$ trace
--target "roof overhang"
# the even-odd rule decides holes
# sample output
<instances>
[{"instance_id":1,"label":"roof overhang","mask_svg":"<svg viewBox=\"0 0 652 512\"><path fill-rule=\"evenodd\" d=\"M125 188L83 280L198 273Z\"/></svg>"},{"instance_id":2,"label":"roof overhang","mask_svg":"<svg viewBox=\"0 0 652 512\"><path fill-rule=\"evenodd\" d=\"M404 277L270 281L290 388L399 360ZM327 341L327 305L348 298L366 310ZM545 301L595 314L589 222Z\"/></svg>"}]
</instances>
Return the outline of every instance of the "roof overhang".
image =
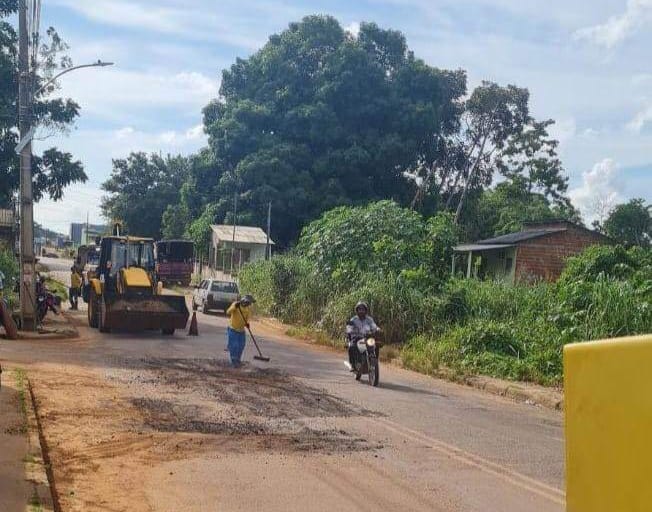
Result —
<instances>
[{"instance_id":1,"label":"roof overhang","mask_svg":"<svg viewBox=\"0 0 652 512\"><path fill-rule=\"evenodd\" d=\"M454 247L454 252L476 252L496 250L504 249L513 247L517 244L466 244Z\"/></svg>"}]
</instances>

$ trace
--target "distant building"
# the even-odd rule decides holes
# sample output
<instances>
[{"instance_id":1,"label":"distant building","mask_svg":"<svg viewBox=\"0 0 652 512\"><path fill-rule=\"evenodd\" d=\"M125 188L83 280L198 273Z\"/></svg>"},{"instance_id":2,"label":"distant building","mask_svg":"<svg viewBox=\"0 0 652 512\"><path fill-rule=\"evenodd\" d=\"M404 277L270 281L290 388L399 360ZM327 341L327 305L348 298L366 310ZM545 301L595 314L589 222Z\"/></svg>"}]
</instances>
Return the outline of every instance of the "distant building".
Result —
<instances>
[{"instance_id":1,"label":"distant building","mask_svg":"<svg viewBox=\"0 0 652 512\"><path fill-rule=\"evenodd\" d=\"M12 209L0 209L0 245L11 248L14 247L16 235L15 230L16 227L14 213Z\"/></svg>"},{"instance_id":2,"label":"distant building","mask_svg":"<svg viewBox=\"0 0 652 512\"><path fill-rule=\"evenodd\" d=\"M107 230L106 226L102 225L88 225L88 237L85 235L86 223L71 223L70 228L70 239L75 246L84 245L88 245L87 238L90 238L90 244L94 244L94 240L95 236L101 236L105 234Z\"/></svg>"},{"instance_id":3,"label":"distant building","mask_svg":"<svg viewBox=\"0 0 652 512\"><path fill-rule=\"evenodd\" d=\"M81 245L82 235L82 231L86 225L85 223L71 223L70 228L70 238L74 245Z\"/></svg>"},{"instance_id":4,"label":"distant building","mask_svg":"<svg viewBox=\"0 0 652 512\"><path fill-rule=\"evenodd\" d=\"M101 226L98 230L96 226L89 226L89 230L85 226L82 230L81 243L80 245L94 245L97 237L102 237L105 233L105 227Z\"/></svg>"},{"instance_id":5,"label":"distant building","mask_svg":"<svg viewBox=\"0 0 652 512\"><path fill-rule=\"evenodd\" d=\"M511 283L517 282L556 281L564 270L566 258L577 255L591 245L608 244L612 241L599 233L568 221L547 221L549 222L527 223L522 231L455 247L452 266L454 274L462 270L467 277L501 279Z\"/></svg>"},{"instance_id":6,"label":"distant building","mask_svg":"<svg viewBox=\"0 0 652 512\"><path fill-rule=\"evenodd\" d=\"M265 259L268 239L266 233L261 228L246 226L236 226L234 231L234 225L212 225L212 238L209 253L209 267L214 270L230 273L236 273L245 263ZM274 243L270 238L270 250Z\"/></svg>"}]
</instances>

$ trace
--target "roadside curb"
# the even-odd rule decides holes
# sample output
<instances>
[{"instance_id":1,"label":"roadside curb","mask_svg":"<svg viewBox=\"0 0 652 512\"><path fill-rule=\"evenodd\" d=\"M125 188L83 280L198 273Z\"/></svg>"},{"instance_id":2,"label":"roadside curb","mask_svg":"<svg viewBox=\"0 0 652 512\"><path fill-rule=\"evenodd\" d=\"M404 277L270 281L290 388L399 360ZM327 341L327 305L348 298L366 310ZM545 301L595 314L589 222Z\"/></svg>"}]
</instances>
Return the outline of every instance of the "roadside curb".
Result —
<instances>
[{"instance_id":1,"label":"roadside curb","mask_svg":"<svg viewBox=\"0 0 652 512\"><path fill-rule=\"evenodd\" d=\"M26 401L26 411L28 428L29 448L29 456L25 463L27 478L32 484L34 489L34 493L33 502L37 500L41 510L44 512L61 512L53 490L52 471L47 451L44 447L45 442L37 410L36 400L31 383L27 377L27 390L29 393L29 397Z\"/></svg>"},{"instance_id":2,"label":"roadside curb","mask_svg":"<svg viewBox=\"0 0 652 512\"><path fill-rule=\"evenodd\" d=\"M60 314L64 321L57 321L47 327L41 332L31 332L19 331L18 340L29 341L39 340L42 341L53 340L51 341L62 340L75 339L79 337L79 331L75 328L71 319L63 310Z\"/></svg>"},{"instance_id":3,"label":"roadside curb","mask_svg":"<svg viewBox=\"0 0 652 512\"><path fill-rule=\"evenodd\" d=\"M563 410L563 392L559 390L522 382L509 381L483 376L457 376L443 369L430 375L419 372L414 372L434 378L468 386L490 394L499 396L530 405L539 406L559 411ZM270 329L281 331L283 335L301 342L309 342L310 340L304 337L290 336L285 332L293 326L286 325L274 318L262 317L257 317L256 321ZM401 360L397 358L388 363L399 368L410 371L415 371L403 366Z\"/></svg>"}]
</instances>

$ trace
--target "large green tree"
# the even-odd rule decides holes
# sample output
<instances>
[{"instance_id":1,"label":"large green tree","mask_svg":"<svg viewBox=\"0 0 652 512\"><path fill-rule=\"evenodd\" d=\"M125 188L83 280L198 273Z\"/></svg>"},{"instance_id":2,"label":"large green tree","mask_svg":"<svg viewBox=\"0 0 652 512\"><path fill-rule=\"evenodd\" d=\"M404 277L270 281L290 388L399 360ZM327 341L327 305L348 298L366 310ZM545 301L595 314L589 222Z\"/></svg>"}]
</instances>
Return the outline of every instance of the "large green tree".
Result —
<instances>
[{"instance_id":1,"label":"large green tree","mask_svg":"<svg viewBox=\"0 0 652 512\"><path fill-rule=\"evenodd\" d=\"M604 224L603 229L607 235L628 247L632 246L649 247L652 242L652 216L651 212L652 206L646 204L644 200L640 199L633 199L627 203L617 205L611 212Z\"/></svg>"},{"instance_id":2,"label":"large green tree","mask_svg":"<svg viewBox=\"0 0 652 512\"><path fill-rule=\"evenodd\" d=\"M20 181L19 168L19 160L14 150L19 140L18 131L18 60L17 49L18 43L16 31L9 21L18 11L18 0L0 0L0 206L8 204L18 189ZM57 201L62 198L65 187L73 183L86 181L87 177L80 162L74 160L71 154L51 147L33 158L34 195L36 201L46 196ZM56 88L54 84L35 96L32 112L33 121L49 133L65 132L75 121L79 114L79 105L70 99L47 99ZM65 53L68 48L52 27L47 32L46 42L39 47L37 60L32 63L31 81L33 90L38 91L45 82L59 69L73 65Z\"/></svg>"},{"instance_id":3,"label":"large green tree","mask_svg":"<svg viewBox=\"0 0 652 512\"><path fill-rule=\"evenodd\" d=\"M205 126L214 156L215 173L219 175L216 204L218 218L225 218L230 210L234 194L238 195L242 219L263 226L269 201L274 205L273 237L283 245L292 243L303 225L336 205L359 204L386 197L406 204L414 193L414 183L404 174L438 151L437 141L457 131L462 97L467 89L463 71L445 71L428 66L409 51L404 36L399 32L381 29L374 24L363 23L357 36L347 33L334 18L326 16L308 16L279 34L272 36L263 48L248 59L239 59L223 76L220 97L204 110Z\"/></svg>"},{"instance_id":4,"label":"large green tree","mask_svg":"<svg viewBox=\"0 0 652 512\"><path fill-rule=\"evenodd\" d=\"M187 157L164 157L156 154L132 153L125 159L117 159L113 161L113 169L110 177L101 187L109 194L102 200L102 210L107 219L122 221L130 234L157 238L161 237L163 216L169 206L180 202L180 189L189 176L189 165Z\"/></svg>"}]
</instances>

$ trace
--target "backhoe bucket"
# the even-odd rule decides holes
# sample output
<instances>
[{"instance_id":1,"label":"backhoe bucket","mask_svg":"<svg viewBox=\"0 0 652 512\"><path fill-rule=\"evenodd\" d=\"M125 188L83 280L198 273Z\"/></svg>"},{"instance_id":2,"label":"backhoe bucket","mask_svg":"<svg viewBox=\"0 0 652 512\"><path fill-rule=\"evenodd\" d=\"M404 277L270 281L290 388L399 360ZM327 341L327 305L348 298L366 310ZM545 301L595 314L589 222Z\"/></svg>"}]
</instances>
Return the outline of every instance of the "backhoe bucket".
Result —
<instances>
[{"instance_id":1,"label":"backhoe bucket","mask_svg":"<svg viewBox=\"0 0 652 512\"><path fill-rule=\"evenodd\" d=\"M109 329L128 330L166 330L185 329L189 316L189 311L186 304L185 297L172 295L157 295L149 297L104 297L106 308L104 327Z\"/></svg>"}]
</instances>

